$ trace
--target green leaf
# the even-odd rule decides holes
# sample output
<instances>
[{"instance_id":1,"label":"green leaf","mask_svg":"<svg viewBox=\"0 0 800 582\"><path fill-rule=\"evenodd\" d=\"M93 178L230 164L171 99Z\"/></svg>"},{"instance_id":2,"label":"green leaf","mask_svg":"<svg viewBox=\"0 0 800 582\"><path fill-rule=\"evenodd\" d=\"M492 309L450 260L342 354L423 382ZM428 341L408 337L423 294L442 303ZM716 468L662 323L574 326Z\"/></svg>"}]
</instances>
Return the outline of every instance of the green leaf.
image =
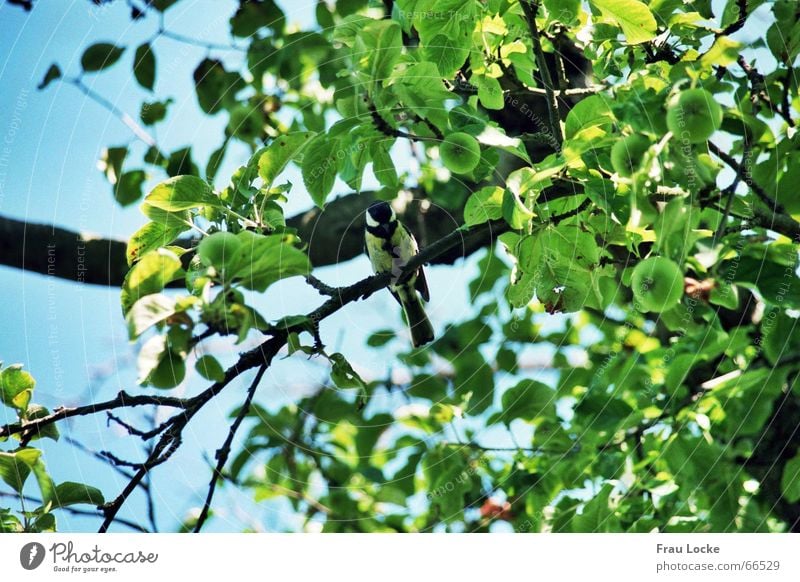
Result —
<instances>
[{"instance_id":1,"label":"green leaf","mask_svg":"<svg viewBox=\"0 0 800 582\"><path fill-rule=\"evenodd\" d=\"M281 32L285 26L285 17L282 11L273 0L251 0L247 2L241 2L236 12L230 19L230 31L234 36L246 38L255 35L261 28L269 28L277 33Z\"/></svg>"},{"instance_id":2,"label":"green leaf","mask_svg":"<svg viewBox=\"0 0 800 582\"><path fill-rule=\"evenodd\" d=\"M81 64L84 72L96 72L109 67L116 63L122 55L125 49L110 43L97 43L90 46L86 49L81 57Z\"/></svg>"},{"instance_id":3,"label":"green leaf","mask_svg":"<svg viewBox=\"0 0 800 582\"><path fill-rule=\"evenodd\" d=\"M337 387L341 389L356 388L365 388L366 384L342 354L338 353L333 353L329 358L332 364L331 375L331 379Z\"/></svg>"},{"instance_id":4,"label":"green leaf","mask_svg":"<svg viewBox=\"0 0 800 582\"><path fill-rule=\"evenodd\" d=\"M503 217L513 230L519 230L526 227L534 216L533 212L530 211L516 194L509 190L505 190L503 194L502 211Z\"/></svg>"},{"instance_id":5,"label":"green leaf","mask_svg":"<svg viewBox=\"0 0 800 582\"><path fill-rule=\"evenodd\" d=\"M311 266L306 254L294 246L295 238L289 235L274 234L265 236L245 231L236 235L243 243L231 260L231 264L238 266L229 276L234 280L238 280L244 288L263 292L272 284L282 279L294 276L305 275L310 272Z\"/></svg>"},{"instance_id":6,"label":"green leaf","mask_svg":"<svg viewBox=\"0 0 800 582\"><path fill-rule=\"evenodd\" d=\"M622 30L628 44L639 44L656 38L657 22L647 5L637 0L590 0L590 3L600 10L604 15L617 23Z\"/></svg>"},{"instance_id":7,"label":"green leaf","mask_svg":"<svg viewBox=\"0 0 800 582\"><path fill-rule=\"evenodd\" d=\"M419 33L423 45L433 44L434 39L440 34L465 44L471 42L471 35L475 27L479 5L473 0L419 0L415 3L406 7L413 17L413 24Z\"/></svg>"},{"instance_id":8,"label":"green leaf","mask_svg":"<svg viewBox=\"0 0 800 582\"><path fill-rule=\"evenodd\" d=\"M50 476L47 471L43 461L40 456L31 466L31 468L37 480L44 506L48 505L53 499L55 487L51 477Z\"/></svg>"},{"instance_id":9,"label":"green leaf","mask_svg":"<svg viewBox=\"0 0 800 582\"><path fill-rule=\"evenodd\" d=\"M113 185L117 183L122 173L123 164L128 152L128 147L110 147L104 149L98 164L99 168L103 171L108 181Z\"/></svg>"},{"instance_id":10,"label":"green leaf","mask_svg":"<svg viewBox=\"0 0 800 582\"><path fill-rule=\"evenodd\" d=\"M451 38L447 35L439 34L425 44L422 49L425 60L436 63L441 74L448 78L452 78L458 70L462 67L469 56L469 50L470 38L462 39Z\"/></svg>"},{"instance_id":11,"label":"green leaf","mask_svg":"<svg viewBox=\"0 0 800 582\"><path fill-rule=\"evenodd\" d=\"M598 95L593 95L581 100L568 113L565 123L565 136L568 140L574 137L582 130L590 127L603 126L609 126L614 122L615 118L610 106L608 99Z\"/></svg>"},{"instance_id":12,"label":"green leaf","mask_svg":"<svg viewBox=\"0 0 800 582\"><path fill-rule=\"evenodd\" d=\"M168 106L173 103L173 98L169 98L164 101L147 102L143 102L140 111L140 118L145 126L152 126L166 118Z\"/></svg>"},{"instance_id":13,"label":"green leaf","mask_svg":"<svg viewBox=\"0 0 800 582\"><path fill-rule=\"evenodd\" d=\"M199 176L199 169L192 159L191 152L192 148L189 146L175 150L171 153L167 161L166 168L167 174L171 177L176 177L186 175L195 176Z\"/></svg>"},{"instance_id":14,"label":"green leaf","mask_svg":"<svg viewBox=\"0 0 800 582\"><path fill-rule=\"evenodd\" d=\"M17 364L8 367L0 371L0 401L7 406L15 408L22 411L26 410L31 393L35 386L35 381L31 374L23 370L21 365ZM16 399L21 395L23 395L20 401ZM27 397L23 396L27 393Z\"/></svg>"},{"instance_id":15,"label":"green leaf","mask_svg":"<svg viewBox=\"0 0 800 582\"><path fill-rule=\"evenodd\" d=\"M143 297L134 303L126 317L128 327L129 339L134 340L151 327L163 321L175 313L175 300L163 294L151 294Z\"/></svg>"},{"instance_id":16,"label":"green leaf","mask_svg":"<svg viewBox=\"0 0 800 582\"><path fill-rule=\"evenodd\" d=\"M55 516L51 513L44 513L37 517L29 530L38 533L54 533L56 530L56 523Z\"/></svg>"},{"instance_id":17,"label":"green leaf","mask_svg":"<svg viewBox=\"0 0 800 582\"><path fill-rule=\"evenodd\" d=\"M786 463L784 467L781 482L781 489L784 499L790 503L794 503L800 500L800 451L795 456Z\"/></svg>"},{"instance_id":18,"label":"green leaf","mask_svg":"<svg viewBox=\"0 0 800 582\"><path fill-rule=\"evenodd\" d=\"M198 64L193 74L199 107L207 114L214 115L224 108L232 108L238 105L236 94L247 86L240 73L227 71L221 61L216 59L206 58Z\"/></svg>"},{"instance_id":19,"label":"green leaf","mask_svg":"<svg viewBox=\"0 0 800 582\"><path fill-rule=\"evenodd\" d=\"M148 0L148 4L154 8L158 11L163 13L164 12L179 0Z\"/></svg>"},{"instance_id":20,"label":"green leaf","mask_svg":"<svg viewBox=\"0 0 800 582\"><path fill-rule=\"evenodd\" d=\"M0 478L16 492L21 493L25 483L34 465L38 460L41 454L40 450L29 448L25 448L12 453L0 452Z\"/></svg>"},{"instance_id":21,"label":"green leaf","mask_svg":"<svg viewBox=\"0 0 800 582\"><path fill-rule=\"evenodd\" d=\"M540 382L529 380L523 380L505 392L502 397L502 421L508 426L514 419L519 418L530 422L541 417L551 418L555 417L555 404L556 394L554 390Z\"/></svg>"},{"instance_id":22,"label":"green leaf","mask_svg":"<svg viewBox=\"0 0 800 582\"><path fill-rule=\"evenodd\" d=\"M54 63L55 64L51 64L42 80L37 87L38 90L42 90L49 86L51 82L58 79L62 77L62 73L58 65Z\"/></svg>"},{"instance_id":23,"label":"green leaf","mask_svg":"<svg viewBox=\"0 0 800 582\"><path fill-rule=\"evenodd\" d=\"M174 252L163 248L159 248L146 254L133 266L126 276L121 293L121 300L123 313L127 313L139 299L149 294L158 293L163 290L166 284L182 276L183 272L180 259Z\"/></svg>"},{"instance_id":24,"label":"green leaf","mask_svg":"<svg viewBox=\"0 0 800 582\"><path fill-rule=\"evenodd\" d=\"M149 43L144 43L137 48L134 58L133 73L138 83L144 88L152 91L154 87L156 71L156 63L155 56Z\"/></svg>"},{"instance_id":25,"label":"green leaf","mask_svg":"<svg viewBox=\"0 0 800 582\"><path fill-rule=\"evenodd\" d=\"M503 209L504 189L498 186L489 186L481 189L471 195L466 204L464 210L464 218L466 226L472 226L486 222L490 220L497 220L503 217Z\"/></svg>"},{"instance_id":26,"label":"green leaf","mask_svg":"<svg viewBox=\"0 0 800 582\"><path fill-rule=\"evenodd\" d=\"M397 79L393 87L394 91L403 104L420 117L429 120L441 128L445 128L447 124L448 113L444 106L447 99L451 99L455 96L445 89L445 85L441 82L442 76L436 64L427 60L410 66L397 75Z\"/></svg>"},{"instance_id":27,"label":"green leaf","mask_svg":"<svg viewBox=\"0 0 800 582\"><path fill-rule=\"evenodd\" d=\"M78 504L87 504L97 506L103 505L105 502L104 497L101 491L94 487L80 483L70 482L63 482L56 487L53 498L53 508L65 507Z\"/></svg>"},{"instance_id":28,"label":"green leaf","mask_svg":"<svg viewBox=\"0 0 800 582\"><path fill-rule=\"evenodd\" d=\"M610 508L609 497L615 487L611 484L606 482L598 494L585 504L581 513L576 515L573 519L573 531L585 533L596 533L613 531L617 531L617 522Z\"/></svg>"},{"instance_id":29,"label":"green leaf","mask_svg":"<svg viewBox=\"0 0 800 582\"><path fill-rule=\"evenodd\" d=\"M356 43L354 47L354 54L364 62L364 67L369 74L371 80L375 83L382 84L390 75L395 64L399 59L402 48L401 28L398 23L392 20L383 19L370 22L362 28L356 39Z\"/></svg>"},{"instance_id":30,"label":"green leaf","mask_svg":"<svg viewBox=\"0 0 800 582\"><path fill-rule=\"evenodd\" d=\"M55 423L52 423L39 428L31 440L34 440L42 438L49 438L55 441L59 441L60 434ZM49 415L50 411L46 408L37 404L30 404L25 412L25 418L28 420L35 420Z\"/></svg>"},{"instance_id":31,"label":"green leaf","mask_svg":"<svg viewBox=\"0 0 800 582\"><path fill-rule=\"evenodd\" d=\"M705 69L709 69L716 65L725 67L730 65L736 61L741 52L743 44L733 40L725 36L719 36L711 47L703 56L700 60L701 67Z\"/></svg>"},{"instance_id":32,"label":"green leaf","mask_svg":"<svg viewBox=\"0 0 800 582\"><path fill-rule=\"evenodd\" d=\"M165 181L156 186L145 198L144 204L167 211L172 212L196 208L204 206L221 207L222 203L218 197L214 195L212 188L206 181L195 176L176 176Z\"/></svg>"},{"instance_id":33,"label":"green leaf","mask_svg":"<svg viewBox=\"0 0 800 582\"><path fill-rule=\"evenodd\" d=\"M470 477L474 471L468 464L463 454L457 449L446 447L439 447L428 452L423 458L423 470L427 483L427 495L432 510L438 506L438 518L445 522L457 521L463 514L465 494L470 490Z\"/></svg>"},{"instance_id":34,"label":"green leaf","mask_svg":"<svg viewBox=\"0 0 800 582\"><path fill-rule=\"evenodd\" d=\"M396 188L398 185L398 178L396 168L389 152L391 144L385 141L374 142L370 150L370 156L372 160L374 174L381 184L389 188Z\"/></svg>"},{"instance_id":35,"label":"green leaf","mask_svg":"<svg viewBox=\"0 0 800 582\"><path fill-rule=\"evenodd\" d=\"M463 398L469 397L467 404L467 413L472 414L478 414L486 410L493 403L494 391L494 375L491 368L478 353L469 352L461 355L455 360L456 378L454 389L456 394ZM475 348L474 343L471 348Z\"/></svg>"},{"instance_id":36,"label":"green leaf","mask_svg":"<svg viewBox=\"0 0 800 582\"><path fill-rule=\"evenodd\" d=\"M182 222L177 216L173 217L164 212L165 218L161 220L146 223L128 239L126 255L129 266L153 250L169 245L182 233L189 229L188 216Z\"/></svg>"},{"instance_id":37,"label":"green leaf","mask_svg":"<svg viewBox=\"0 0 800 582\"><path fill-rule=\"evenodd\" d=\"M284 135L277 138L260 152L258 159L258 173L269 190L274 181L290 162L298 156L315 135L313 132L297 132Z\"/></svg>"},{"instance_id":38,"label":"green leaf","mask_svg":"<svg viewBox=\"0 0 800 582\"><path fill-rule=\"evenodd\" d=\"M205 355L198 359L195 364L195 368L200 375L207 380L215 382L221 382L225 376L225 371L217 359L210 355Z\"/></svg>"},{"instance_id":39,"label":"green leaf","mask_svg":"<svg viewBox=\"0 0 800 582\"><path fill-rule=\"evenodd\" d=\"M505 105L503 92L500 84L498 80L491 77L481 76L476 79L478 90L478 99L486 109L501 110Z\"/></svg>"},{"instance_id":40,"label":"green leaf","mask_svg":"<svg viewBox=\"0 0 800 582\"><path fill-rule=\"evenodd\" d=\"M146 173L142 170L132 170L122 174L114 189L114 195L117 202L123 206L127 206L136 202L142 197L142 187L147 177Z\"/></svg>"},{"instance_id":41,"label":"green leaf","mask_svg":"<svg viewBox=\"0 0 800 582\"><path fill-rule=\"evenodd\" d=\"M305 148L302 164L302 174L304 183L315 204L320 208L324 207L325 201L328 195L332 190L344 151L340 149L339 140L323 135L318 135Z\"/></svg>"},{"instance_id":42,"label":"green leaf","mask_svg":"<svg viewBox=\"0 0 800 582\"><path fill-rule=\"evenodd\" d=\"M371 347L380 347L385 345L397 337L394 330L388 329L381 329L371 334L367 339L367 345Z\"/></svg>"}]
</instances>

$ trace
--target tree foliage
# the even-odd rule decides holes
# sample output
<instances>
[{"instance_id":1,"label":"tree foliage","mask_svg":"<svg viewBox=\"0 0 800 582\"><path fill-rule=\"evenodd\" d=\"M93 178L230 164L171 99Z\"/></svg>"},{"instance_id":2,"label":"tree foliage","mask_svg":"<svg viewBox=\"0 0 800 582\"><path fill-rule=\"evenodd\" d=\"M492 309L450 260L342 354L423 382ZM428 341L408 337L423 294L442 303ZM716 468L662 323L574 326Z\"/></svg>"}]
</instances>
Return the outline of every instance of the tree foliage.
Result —
<instances>
[{"instance_id":1,"label":"tree foliage","mask_svg":"<svg viewBox=\"0 0 800 582\"><path fill-rule=\"evenodd\" d=\"M217 486L242 487L258 501L284 496L306 528L313 522L326 531L482 531L503 521L516 531L776 531L800 528L800 453L796 431L800 423L800 311L797 113L800 108L795 71L800 44L795 1L728 0L716 14L710 1L634 0L422 0L317 2L316 25L301 31L272 0L242 2L229 21L233 45L214 45L192 72L198 107L207 115L228 119L219 147L204 161L190 147L164 153L144 129L168 119L174 96L159 96L160 36L203 45L162 25L156 37L135 49L101 43L86 48L74 79L55 64L45 74L40 88L125 66L147 94L134 132L149 148L139 160L125 147L108 147L102 162L119 203L139 204L147 222L129 239L121 303L131 338L141 342L138 365L140 385L106 404L102 411L145 405L168 407L177 414L153 430L130 436L154 442L150 456L133 466L132 485L103 507L104 530L148 471L169 460L194 414L249 369L259 369L213 468L206 507L192 527L202 528ZM363 340L370 351L402 372L383 380L364 380L344 354L330 350L322 321L341 309L358 318L359 299L383 290L389 279L376 276L336 289L319 280L309 245L285 219L286 200L303 196L324 213L337 183L361 196L366 175L382 186L369 196L421 208L445 209L464 225L436 241L417 230L424 250L412 269L460 248L481 249L452 268L474 273L467 289L470 307L426 348L413 351L401 328L379 330ZM19 422L0 430L21 445L0 454L1 477L17 493L31 471L39 481L44 506L22 520L1 509L2 529L52 530L54 499L102 503L95 489L78 496L69 482L54 488L31 441L38 436L55 436L55 422L97 409L58 414L29 403L34 380L13 366L3 371L3 403L19 412ZM330 379L313 394L281 407L254 397L262 374L278 353L319 359L330 366ZM326 300L299 315L255 308L252 297L299 275ZM455 133L475 138L481 157L458 174L443 166L439 146ZM228 369L203 345L217 335L260 342ZM209 384L194 396L176 399L167 392L185 380L188 362ZM217 175L232 141L252 151L231 176ZM752 41L737 40L753 12L770 22ZM167 17L174 2L149 2L135 19ZM289 166L300 168L303 185L285 179ZM148 194L141 192L145 177L164 177ZM241 425L244 442L233 447L232 436Z\"/></svg>"}]
</instances>

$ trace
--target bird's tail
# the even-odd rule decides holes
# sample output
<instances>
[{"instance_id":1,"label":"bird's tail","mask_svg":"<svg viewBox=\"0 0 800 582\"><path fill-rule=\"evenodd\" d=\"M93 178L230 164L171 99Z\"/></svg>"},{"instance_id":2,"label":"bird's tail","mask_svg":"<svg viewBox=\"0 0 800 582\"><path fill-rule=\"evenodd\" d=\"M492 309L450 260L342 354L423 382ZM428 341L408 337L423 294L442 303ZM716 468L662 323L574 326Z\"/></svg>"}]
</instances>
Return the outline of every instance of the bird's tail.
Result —
<instances>
[{"instance_id":1,"label":"bird's tail","mask_svg":"<svg viewBox=\"0 0 800 582\"><path fill-rule=\"evenodd\" d=\"M431 324L426 314L422 301L415 288L407 290L401 290L398 294L405 313L410 330L413 347L419 347L433 341L434 337L434 332Z\"/></svg>"}]
</instances>

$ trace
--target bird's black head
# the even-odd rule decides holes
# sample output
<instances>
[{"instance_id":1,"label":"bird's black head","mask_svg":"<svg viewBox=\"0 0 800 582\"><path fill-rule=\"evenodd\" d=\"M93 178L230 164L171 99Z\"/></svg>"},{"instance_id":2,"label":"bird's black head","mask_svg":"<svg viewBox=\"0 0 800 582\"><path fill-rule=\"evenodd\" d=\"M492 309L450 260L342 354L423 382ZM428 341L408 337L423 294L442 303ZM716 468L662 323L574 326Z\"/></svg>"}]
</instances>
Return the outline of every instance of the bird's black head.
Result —
<instances>
[{"instance_id":1,"label":"bird's black head","mask_svg":"<svg viewBox=\"0 0 800 582\"><path fill-rule=\"evenodd\" d=\"M367 225L372 226L385 225L395 221L395 214L388 202L380 201L374 203L368 207L366 215Z\"/></svg>"}]
</instances>

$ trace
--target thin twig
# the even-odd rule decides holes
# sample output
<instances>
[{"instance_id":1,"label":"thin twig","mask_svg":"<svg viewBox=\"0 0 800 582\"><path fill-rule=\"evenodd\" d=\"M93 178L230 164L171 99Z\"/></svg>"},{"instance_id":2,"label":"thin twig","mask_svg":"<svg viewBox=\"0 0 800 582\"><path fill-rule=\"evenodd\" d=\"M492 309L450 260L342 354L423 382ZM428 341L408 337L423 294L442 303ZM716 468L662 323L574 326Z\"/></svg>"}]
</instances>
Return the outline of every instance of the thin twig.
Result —
<instances>
[{"instance_id":1,"label":"thin twig","mask_svg":"<svg viewBox=\"0 0 800 582\"><path fill-rule=\"evenodd\" d=\"M227 436L222 446L216 453L217 463L211 478L206 499L202 509L195 525L194 532L198 533L204 524L208 516L218 480L221 478L224 467L227 462L235 435L243 421L249 412L252 402L259 384L267 368L267 364L263 364L258 370L255 377L248 390L247 395L234 421L231 425Z\"/></svg>"},{"instance_id":2,"label":"thin twig","mask_svg":"<svg viewBox=\"0 0 800 582\"><path fill-rule=\"evenodd\" d=\"M549 116L550 128L559 144L563 143L563 136L561 131L558 101L554 92L554 88L553 84L541 44L539 32L536 22L536 16L539 7L538 3L531 0L519 0L528 24L533 45L533 50L535 58L547 97L548 111Z\"/></svg>"},{"instance_id":3,"label":"thin twig","mask_svg":"<svg viewBox=\"0 0 800 582\"><path fill-rule=\"evenodd\" d=\"M104 452L91 449L70 436L65 437L66 442L77 448L83 452L103 461L110 465L115 471L127 479L131 479L133 475L125 470L121 467L115 464L108 459Z\"/></svg>"},{"instance_id":4,"label":"thin twig","mask_svg":"<svg viewBox=\"0 0 800 582\"><path fill-rule=\"evenodd\" d=\"M374 105L375 104L369 104L369 110L375 126L379 131L390 137L407 139L411 141L433 141L438 142L442 139L433 137L411 134L394 128L382 117Z\"/></svg>"},{"instance_id":5,"label":"thin twig","mask_svg":"<svg viewBox=\"0 0 800 582\"><path fill-rule=\"evenodd\" d=\"M116 397L110 400L78 407L63 407L57 408L50 414L37 419L6 425L0 427L0 439L14 434L21 434L21 445L25 445L44 427L66 418L90 415L109 410L146 405L163 406L177 408L185 408L191 403L192 399L142 394L138 395L131 395L124 391L120 391Z\"/></svg>"},{"instance_id":6,"label":"thin twig","mask_svg":"<svg viewBox=\"0 0 800 582\"><path fill-rule=\"evenodd\" d=\"M580 96L596 94L603 91L608 88L603 85L593 85L588 87L570 88L563 90L554 90L554 95L557 97ZM524 96L530 94L530 93L542 95L547 95L547 91L544 89L536 87L527 87L523 89L511 90L507 93L512 96Z\"/></svg>"},{"instance_id":7,"label":"thin twig","mask_svg":"<svg viewBox=\"0 0 800 582\"><path fill-rule=\"evenodd\" d=\"M758 184L754 180L750 173L729 154L721 149L715 144L709 141L708 146L710 151L736 172L736 173L758 197L761 201L777 213L784 214L783 206L775 200Z\"/></svg>"},{"instance_id":8,"label":"thin twig","mask_svg":"<svg viewBox=\"0 0 800 582\"><path fill-rule=\"evenodd\" d=\"M159 35L182 43L200 47L210 50L223 50L230 51L247 52L247 48L231 44L226 45L197 39L166 29L159 30Z\"/></svg>"},{"instance_id":9,"label":"thin twig","mask_svg":"<svg viewBox=\"0 0 800 582\"><path fill-rule=\"evenodd\" d=\"M88 97L106 109L131 129L135 136L145 144L152 147L157 145L156 141L134 118L111 102L91 89L79 78L74 78L67 81L79 89Z\"/></svg>"}]
</instances>

